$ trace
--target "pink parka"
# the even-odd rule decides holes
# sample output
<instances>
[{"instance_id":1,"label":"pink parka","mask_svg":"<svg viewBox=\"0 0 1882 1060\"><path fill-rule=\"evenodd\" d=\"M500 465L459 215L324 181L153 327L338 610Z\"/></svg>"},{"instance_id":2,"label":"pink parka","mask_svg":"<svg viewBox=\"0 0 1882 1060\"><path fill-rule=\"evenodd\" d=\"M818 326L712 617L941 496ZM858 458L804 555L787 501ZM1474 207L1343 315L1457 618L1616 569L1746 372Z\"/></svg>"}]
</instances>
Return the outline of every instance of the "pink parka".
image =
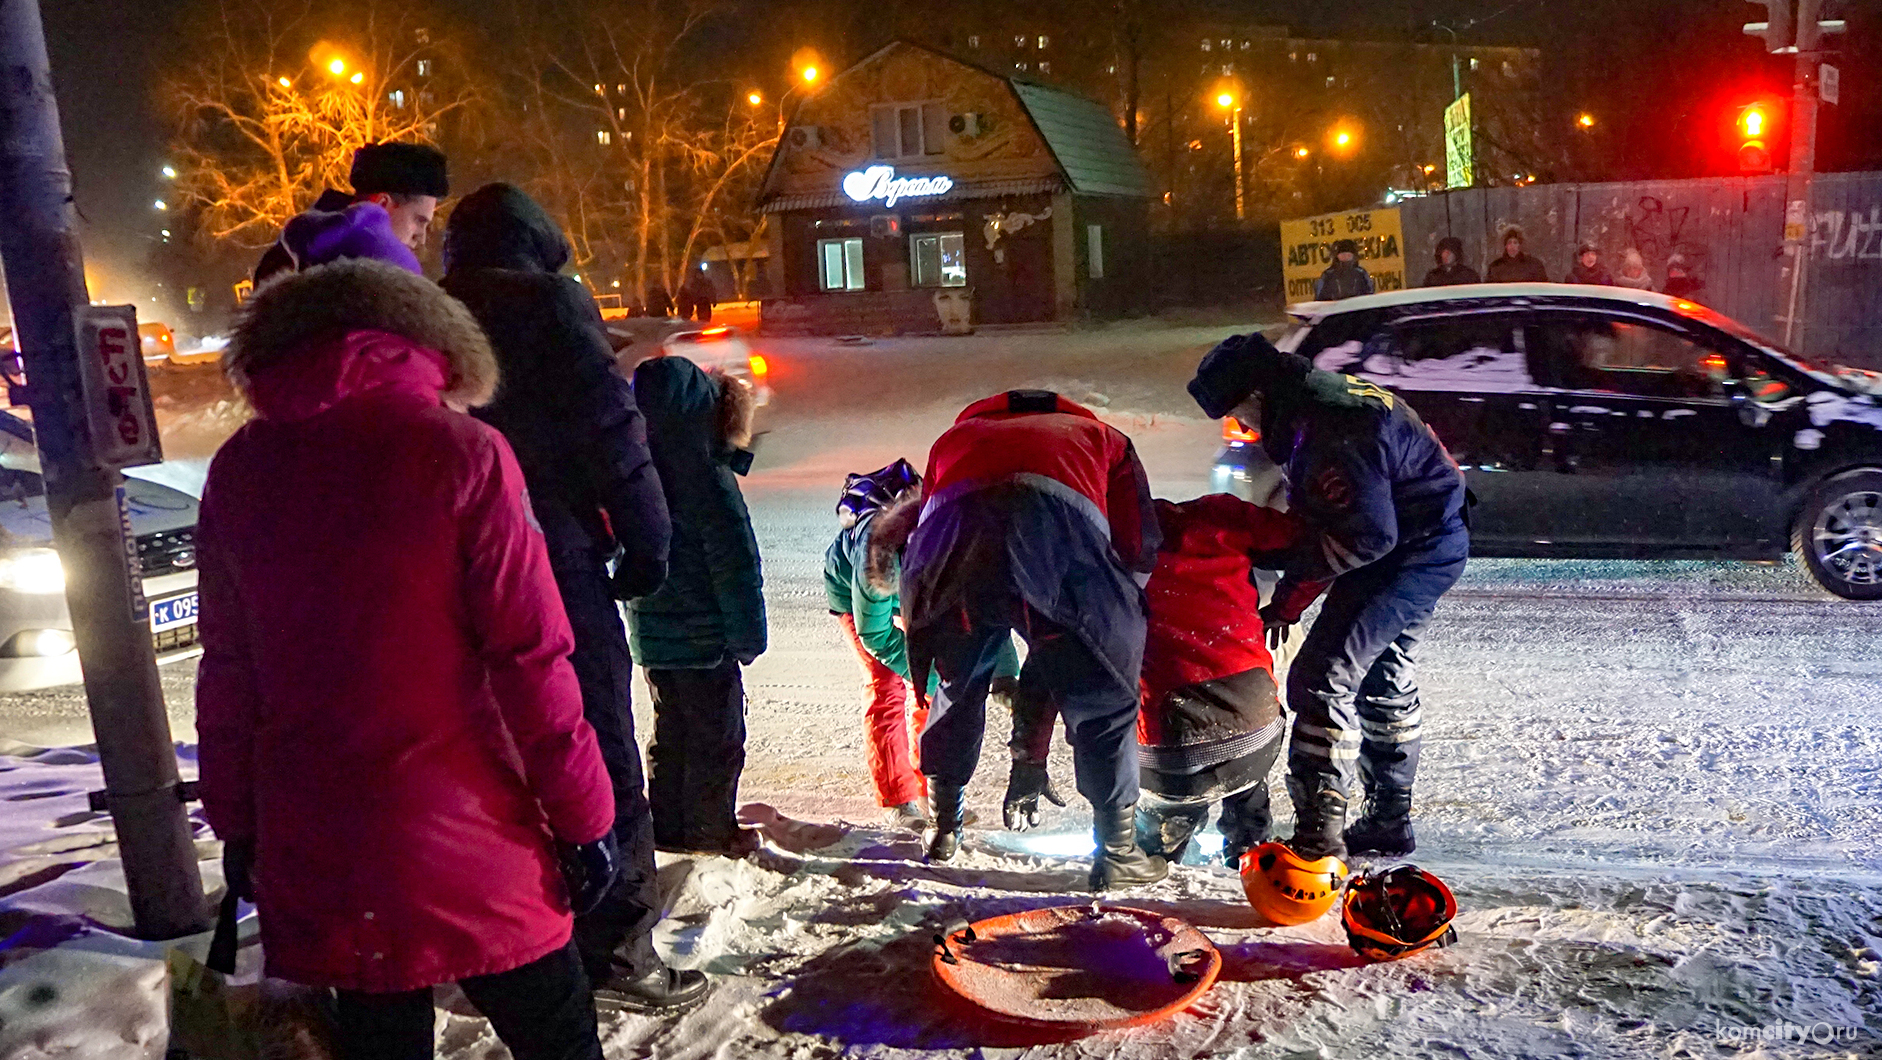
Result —
<instances>
[{"instance_id":1,"label":"pink parka","mask_svg":"<svg viewBox=\"0 0 1882 1060\"><path fill-rule=\"evenodd\" d=\"M268 974L311 985L378 992L402 991L518 967L566 945L572 926L553 841L591 842L612 827L613 797L569 662L572 637L514 456L499 433L451 407L488 400L496 379L488 347L469 312L428 281L374 261L348 261L309 270L265 286L247 311L224 363L258 414L219 451L210 467L199 527L202 657L197 696L202 802L219 837L255 840L257 898Z\"/></svg>"}]
</instances>

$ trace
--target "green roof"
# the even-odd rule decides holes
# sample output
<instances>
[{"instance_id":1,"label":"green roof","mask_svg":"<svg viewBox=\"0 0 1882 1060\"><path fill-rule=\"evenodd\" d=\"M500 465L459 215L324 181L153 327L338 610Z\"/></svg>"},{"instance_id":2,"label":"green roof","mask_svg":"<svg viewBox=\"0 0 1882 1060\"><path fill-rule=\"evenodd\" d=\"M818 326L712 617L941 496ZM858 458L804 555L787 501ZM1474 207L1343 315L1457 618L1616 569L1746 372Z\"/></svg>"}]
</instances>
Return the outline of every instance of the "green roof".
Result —
<instances>
[{"instance_id":1,"label":"green roof","mask_svg":"<svg viewBox=\"0 0 1882 1060\"><path fill-rule=\"evenodd\" d=\"M1105 106L1081 96L1029 82L1012 80L1011 85L1077 193L1145 197L1151 196L1149 176L1120 125Z\"/></svg>"}]
</instances>

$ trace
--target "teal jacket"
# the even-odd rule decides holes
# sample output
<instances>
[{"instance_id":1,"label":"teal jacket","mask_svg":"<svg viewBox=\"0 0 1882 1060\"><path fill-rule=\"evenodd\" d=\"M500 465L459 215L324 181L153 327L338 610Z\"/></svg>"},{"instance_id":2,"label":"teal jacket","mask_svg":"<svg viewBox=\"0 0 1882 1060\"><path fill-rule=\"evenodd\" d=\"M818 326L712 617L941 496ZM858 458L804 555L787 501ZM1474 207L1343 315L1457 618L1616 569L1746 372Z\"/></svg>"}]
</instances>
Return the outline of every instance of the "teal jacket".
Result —
<instances>
[{"instance_id":1,"label":"teal jacket","mask_svg":"<svg viewBox=\"0 0 1882 1060\"><path fill-rule=\"evenodd\" d=\"M884 593L867 578L869 537L880 511L864 515L856 524L841 531L825 553L824 582L829 609L833 615L851 615L862 643L872 657L907 680L910 676L905 631L895 622L900 610L899 594L900 558L891 560L890 588ZM1008 637L996 664L995 677L1014 677L1020 669L1017 653ZM931 695L938 686L938 675L931 673L928 691Z\"/></svg>"},{"instance_id":2,"label":"teal jacket","mask_svg":"<svg viewBox=\"0 0 1882 1060\"><path fill-rule=\"evenodd\" d=\"M672 356L647 359L634 372L635 397L647 422L649 445L674 525L667 578L658 591L630 602L628 619L633 657L641 666L657 669L713 668L729 660L748 665L767 648L767 631L761 567L755 533L733 469L748 466L748 455L728 442L721 425L728 416L721 403L734 404L737 395L722 393L720 384L685 358Z\"/></svg>"}]
</instances>

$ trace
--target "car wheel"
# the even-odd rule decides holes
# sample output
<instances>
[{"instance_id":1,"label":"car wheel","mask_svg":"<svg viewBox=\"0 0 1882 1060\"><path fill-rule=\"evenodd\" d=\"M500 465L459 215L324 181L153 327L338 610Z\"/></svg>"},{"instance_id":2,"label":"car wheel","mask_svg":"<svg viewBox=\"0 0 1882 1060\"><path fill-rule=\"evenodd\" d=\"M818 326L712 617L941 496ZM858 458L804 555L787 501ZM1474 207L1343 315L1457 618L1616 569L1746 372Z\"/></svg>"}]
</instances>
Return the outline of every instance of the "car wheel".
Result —
<instances>
[{"instance_id":1,"label":"car wheel","mask_svg":"<svg viewBox=\"0 0 1882 1060\"><path fill-rule=\"evenodd\" d=\"M1882 600L1882 470L1866 469L1839 474L1818 485L1806 502L1793 531L1792 544L1813 580L1826 591L1849 600Z\"/></svg>"}]
</instances>

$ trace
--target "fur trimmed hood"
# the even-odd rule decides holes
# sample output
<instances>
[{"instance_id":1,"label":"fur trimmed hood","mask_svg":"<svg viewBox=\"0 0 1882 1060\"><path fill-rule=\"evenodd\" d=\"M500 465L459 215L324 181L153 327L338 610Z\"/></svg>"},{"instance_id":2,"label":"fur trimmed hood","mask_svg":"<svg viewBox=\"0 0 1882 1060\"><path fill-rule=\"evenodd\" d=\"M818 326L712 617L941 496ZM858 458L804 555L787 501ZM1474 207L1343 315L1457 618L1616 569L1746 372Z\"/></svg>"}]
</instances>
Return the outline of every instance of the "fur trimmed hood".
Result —
<instances>
[{"instance_id":1,"label":"fur trimmed hood","mask_svg":"<svg viewBox=\"0 0 1882 1060\"><path fill-rule=\"evenodd\" d=\"M497 362L482 329L466 307L429 280L389 264L365 259L347 259L282 276L262 286L243 309L222 361L225 373L243 397L252 399L254 377L360 330L395 334L442 355L448 370L442 398L453 406L476 407L490 402L498 380Z\"/></svg>"},{"instance_id":2,"label":"fur trimmed hood","mask_svg":"<svg viewBox=\"0 0 1882 1060\"><path fill-rule=\"evenodd\" d=\"M748 382L715 369L707 372L718 387L717 426L720 439L733 449L744 449L751 444L756 408L755 388Z\"/></svg>"},{"instance_id":3,"label":"fur trimmed hood","mask_svg":"<svg viewBox=\"0 0 1882 1060\"><path fill-rule=\"evenodd\" d=\"M907 492L895 502L872 517L867 528L866 549L862 574L869 588L879 596L899 594L899 559L918 522L923 502L923 491L918 487Z\"/></svg>"}]
</instances>

